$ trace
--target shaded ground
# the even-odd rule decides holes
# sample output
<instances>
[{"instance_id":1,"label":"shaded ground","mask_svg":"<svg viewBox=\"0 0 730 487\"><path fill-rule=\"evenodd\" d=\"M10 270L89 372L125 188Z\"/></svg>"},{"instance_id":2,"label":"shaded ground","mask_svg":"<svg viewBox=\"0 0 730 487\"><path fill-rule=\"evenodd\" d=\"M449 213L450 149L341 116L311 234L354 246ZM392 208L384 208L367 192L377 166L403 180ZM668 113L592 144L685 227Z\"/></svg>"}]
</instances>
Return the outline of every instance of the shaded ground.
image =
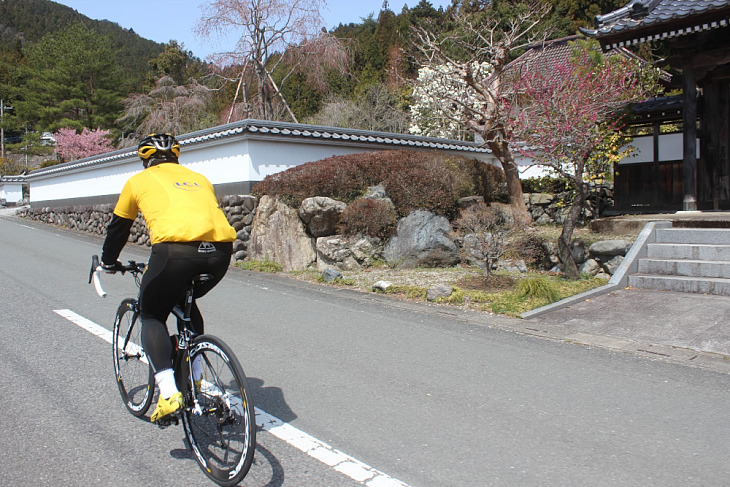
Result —
<instances>
[{"instance_id":1,"label":"shaded ground","mask_svg":"<svg viewBox=\"0 0 730 487\"><path fill-rule=\"evenodd\" d=\"M510 276L498 274L492 274L488 276L482 275L473 275L467 276L455 282L456 286L465 289L475 290L490 293L512 290L518 281L518 278Z\"/></svg>"}]
</instances>

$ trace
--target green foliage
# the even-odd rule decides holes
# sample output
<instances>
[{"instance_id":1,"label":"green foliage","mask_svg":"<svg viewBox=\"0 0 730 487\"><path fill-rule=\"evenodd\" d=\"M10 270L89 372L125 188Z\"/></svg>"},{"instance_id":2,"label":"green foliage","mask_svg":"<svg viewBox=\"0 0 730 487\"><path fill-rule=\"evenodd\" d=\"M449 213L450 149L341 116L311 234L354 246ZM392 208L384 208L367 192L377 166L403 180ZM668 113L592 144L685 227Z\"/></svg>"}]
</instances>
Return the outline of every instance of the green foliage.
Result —
<instances>
[{"instance_id":1,"label":"green foliage","mask_svg":"<svg viewBox=\"0 0 730 487\"><path fill-rule=\"evenodd\" d=\"M338 232L347 235L355 235L362 234L385 239L393 235L397 222L397 216L394 208L386 201L366 198L356 200L347 206L341 215L338 227Z\"/></svg>"},{"instance_id":2,"label":"green foliage","mask_svg":"<svg viewBox=\"0 0 730 487\"><path fill-rule=\"evenodd\" d=\"M142 38L130 29L124 29L114 22L93 20L68 7L49 0L2 0L0 4L0 22L4 27L0 32L0 49L14 49L20 40L26 47L39 41L48 34L59 32L78 22L82 22L99 35L108 37L113 47L115 60L122 68L124 76L116 81L124 86L123 90L141 86L147 69L147 61L162 51L162 45L153 41Z\"/></svg>"},{"instance_id":3,"label":"green foliage","mask_svg":"<svg viewBox=\"0 0 730 487\"><path fill-rule=\"evenodd\" d=\"M115 61L110 40L96 33L79 22L57 33L47 35L36 44L29 47L26 51L27 64L21 72L21 81L25 88L15 103L18 116L30 121L36 130L54 131L65 126L80 129L84 127L107 128L112 126L120 108L117 88L120 70Z\"/></svg>"},{"instance_id":4,"label":"green foliage","mask_svg":"<svg viewBox=\"0 0 730 487\"><path fill-rule=\"evenodd\" d=\"M338 156L294 167L286 171L268 176L253 188L253 194L259 196L263 195L276 196L291 207L298 207L305 198L323 195L349 204L362 195L368 187L382 183L395 206L396 214L400 217L408 215L412 210L423 209L452 218L458 211L458 200L464 196L483 195L486 201L492 201L500 196L500 176L504 180L499 169L476 160L449 156L436 152L402 150L398 151L386 151Z\"/></svg>"},{"instance_id":5,"label":"green foliage","mask_svg":"<svg viewBox=\"0 0 730 487\"><path fill-rule=\"evenodd\" d=\"M522 189L524 193L540 193L555 194L564 192L570 190L570 183L566 178L549 176L544 176L540 177L534 177L521 180Z\"/></svg>"}]
</instances>

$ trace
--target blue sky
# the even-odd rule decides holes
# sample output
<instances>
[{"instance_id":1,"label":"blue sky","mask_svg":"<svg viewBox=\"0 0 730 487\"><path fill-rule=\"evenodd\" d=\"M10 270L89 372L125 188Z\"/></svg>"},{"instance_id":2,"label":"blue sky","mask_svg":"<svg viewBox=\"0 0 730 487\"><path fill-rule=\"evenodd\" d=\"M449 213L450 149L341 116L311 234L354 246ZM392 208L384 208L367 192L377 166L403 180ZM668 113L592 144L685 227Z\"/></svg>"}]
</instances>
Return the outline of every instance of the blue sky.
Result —
<instances>
[{"instance_id":1,"label":"blue sky","mask_svg":"<svg viewBox=\"0 0 730 487\"><path fill-rule=\"evenodd\" d=\"M198 57L203 58L212 53L230 50L235 43L225 44L197 38L193 30L201 15L200 6L205 0L126 0L122 1L80 0L55 0L56 2L70 7L92 19L113 21L125 28L131 28L142 37L163 43L173 39L183 43L186 49L191 51ZM340 24L357 23L372 13L377 15L383 4L383 0L328 0L326 9L322 12L329 30ZM388 0L389 8L398 14L405 4L410 8L418 4L420 0ZM451 0L430 0L436 9L441 6L445 7L451 4Z\"/></svg>"}]
</instances>

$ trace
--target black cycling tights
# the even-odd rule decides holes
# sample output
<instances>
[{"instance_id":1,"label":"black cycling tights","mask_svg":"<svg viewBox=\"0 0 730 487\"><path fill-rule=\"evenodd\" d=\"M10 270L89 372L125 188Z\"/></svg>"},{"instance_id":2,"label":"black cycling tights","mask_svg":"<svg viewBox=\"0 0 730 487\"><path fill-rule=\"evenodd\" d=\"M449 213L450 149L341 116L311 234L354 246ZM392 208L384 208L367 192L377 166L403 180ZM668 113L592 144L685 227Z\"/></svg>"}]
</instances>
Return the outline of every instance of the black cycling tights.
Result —
<instances>
[{"instance_id":1,"label":"black cycling tights","mask_svg":"<svg viewBox=\"0 0 730 487\"><path fill-rule=\"evenodd\" d=\"M166 324L167 319L175 304L183 305L186 289L194 275L205 273L212 274L215 278L196 287L195 294L196 299L203 296L223 278L229 266L233 243L214 243L215 250L208 244L197 242L153 244L148 266L141 281L140 314L142 325L141 342L155 372L172 367L172 346ZM195 331L202 334L204 330L203 318L195 304L191 312L191 318Z\"/></svg>"}]
</instances>

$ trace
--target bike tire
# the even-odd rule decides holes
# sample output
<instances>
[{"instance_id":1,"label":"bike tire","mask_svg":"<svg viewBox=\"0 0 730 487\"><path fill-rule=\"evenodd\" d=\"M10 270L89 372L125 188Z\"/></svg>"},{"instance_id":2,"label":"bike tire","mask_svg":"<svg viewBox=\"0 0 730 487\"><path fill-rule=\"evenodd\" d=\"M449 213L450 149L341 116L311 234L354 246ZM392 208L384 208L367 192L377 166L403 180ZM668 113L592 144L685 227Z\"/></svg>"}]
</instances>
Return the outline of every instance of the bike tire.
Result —
<instances>
[{"instance_id":1,"label":"bike tire","mask_svg":"<svg viewBox=\"0 0 730 487\"><path fill-rule=\"evenodd\" d=\"M200 467L210 479L222 486L231 486L239 483L246 475L252 463L256 446L256 434L255 411L245 374L238 360L231 350L222 340L210 335L203 335L194 339L189 349L190 365L198 358L202 364L202 381L200 390L196 390L194 384L191 384L183 417L183 424L187 440Z\"/></svg>"},{"instance_id":2,"label":"bike tire","mask_svg":"<svg viewBox=\"0 0 730 487\"><path fill-rule=\"evenodd\" d=\"M131 414L138 417L144 416L152 403L155 387L153 371L141 346L141 323L138 317L137 304L136 300L130 298L123 301L119 306L114 323L112 337L115 377L122 400Z\"/></svg>"}]
</instances>

